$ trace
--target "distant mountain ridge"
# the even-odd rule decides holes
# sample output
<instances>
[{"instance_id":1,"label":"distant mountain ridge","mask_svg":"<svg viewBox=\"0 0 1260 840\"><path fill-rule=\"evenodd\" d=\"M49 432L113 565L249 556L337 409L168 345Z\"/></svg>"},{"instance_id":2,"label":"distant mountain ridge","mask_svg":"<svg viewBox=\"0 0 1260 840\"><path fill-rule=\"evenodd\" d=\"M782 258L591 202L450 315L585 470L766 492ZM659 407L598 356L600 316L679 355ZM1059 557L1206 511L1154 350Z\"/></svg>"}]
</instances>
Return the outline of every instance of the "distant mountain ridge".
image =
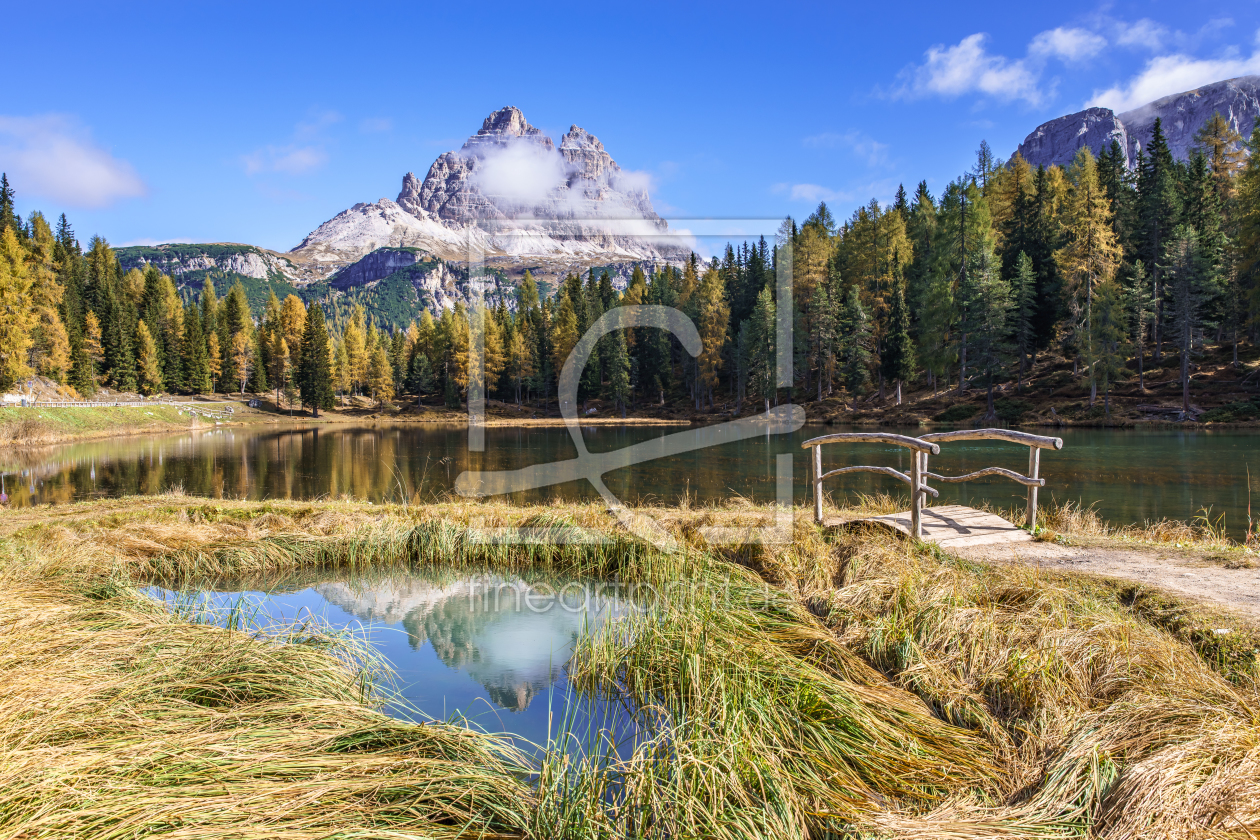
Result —
<instances>
[{"instance_id":1,"label":"distant mountain ridge","mask_svg":"<svg viewBox=\"0 0 1260 840\"><path fill-rule=\"evenodd\" d=\"M226 243L135 246L115 249L125 271L151 264L173 277L189 298L210 278L221 296L236 281L242 282L255 313L260 313L269 294L297 293L309 302L327 296L347 296L362 304L383 324L404 325L426 308L434 314L479 296L514 307L513 285L528 269L543 287L554 287L568 272L609 271L615 286L623 289L637 264L649 273L667 264L679 265L691 255L691 240L675 234L653 208L642 176L623 170L594 135L574 124L557 143L528 122L519 108L509 106L492 112L458 150L443 153L430 166L424 180L406 172L397 198L356 204L318 226L294 250L283 254L250 245ZM485 281L468 282L468 259L482 258L490 271Z\"/></svg>"},{"instance_id":2,"label":"distant mountain ridge","mask_svg":"<svg viewBox=\"0 0 1260 840\"><path fill-rule=\"evenodd\" d=\"M493 112L459 150L444 153L432 163L423 181L410 172L404 176L398 199L357 204L317 227L290 253L305 262L347 263L380 247L418 247L444 259L466 259L471 252L520 264L531 259L580 265L593 261L683 260L691 250L669 233L668 225L654 210L641 177L623 171L595 136L573 124L557 148L552 139L528 123L520 109L510 106Z\"/></svg>"},{"instance_id":3,"label":"distant mountain ridge","mask_svg":"<svg viewBox=\"0 0 1260 840\"><path fill-rule=\"evenodd\" d=\"M1119 114L1107 108L1093 107L1043 123L1026 137L1017 150L1032 166L1069 165L1079 149L1088 145L1096 155L1114 140L1118 141L1125 155L1126 165L1131 169L1136 166L1139 151L1149 143L1155 119L1159 118L1171 152L1176 159L1187 159L1194 146L1194 135L1212 114L1219 111L1244 140L1249 137L1260 113L1260 76L1252 75L1222 81L1166 97Z\"/></svg>"}]
</instances>

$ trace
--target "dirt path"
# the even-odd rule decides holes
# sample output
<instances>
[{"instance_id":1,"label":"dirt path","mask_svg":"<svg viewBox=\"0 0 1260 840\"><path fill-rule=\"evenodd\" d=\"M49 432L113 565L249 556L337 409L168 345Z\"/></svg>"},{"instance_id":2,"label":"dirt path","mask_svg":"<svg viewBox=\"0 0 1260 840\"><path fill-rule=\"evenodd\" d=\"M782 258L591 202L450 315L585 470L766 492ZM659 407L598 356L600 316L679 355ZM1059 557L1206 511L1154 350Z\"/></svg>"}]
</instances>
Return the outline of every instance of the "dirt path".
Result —
<instances>
[{"instance_id":1,"label":"dirt path","mask_svg":"<svg viewBox=\"0 0 1260 840\"><path fill-rule=\"evenodd\" d=\"M1232 551L1228 555L1151 546L1124 548L1103 544L1060 545L1046 542L1026 542L1018 544L1001 544L953 549L949 552L965 558L994 562L1022 563L1052 569L1095 574L1147 584L1202 602L1214 603L1260 619L1260 560Z\"/></svg>"}]
</instances>

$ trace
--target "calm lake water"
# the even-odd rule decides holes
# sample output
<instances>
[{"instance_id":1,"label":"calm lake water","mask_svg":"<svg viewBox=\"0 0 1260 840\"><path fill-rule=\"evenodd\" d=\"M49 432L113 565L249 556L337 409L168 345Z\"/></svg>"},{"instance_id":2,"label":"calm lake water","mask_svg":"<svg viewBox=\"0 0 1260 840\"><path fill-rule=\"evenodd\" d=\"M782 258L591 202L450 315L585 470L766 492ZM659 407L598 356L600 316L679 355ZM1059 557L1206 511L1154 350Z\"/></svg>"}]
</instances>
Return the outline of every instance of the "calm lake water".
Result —
<instances>
[{"instance_id":1,"label":"calm lake water","mask_svg":"<svg viewBox=\"0 0 1260 840\"><path fill-rule=\"evenodd\" d=\"M367 578L333 576L261 586L256 581L243 588L230 583L207 591L177 593L155 586L145 592L200 620L226 623L233 614L244 617L247 628L300 624L314 619L321 626L348 631L368 641L389 663L394 678L384 689L398 698L385 709L394 717L416 721L432 718L461 721L480 729L516 736L525 750L558 739L573 749L595 741L587 734L604 730L619 744L629 743L635 729L622 705L576 691L565 669L579 636L638 610L617 590L606 583L575 581L526 581L488 575L442 576L428 571L408 571Z\"/></svg>"},{"instance_id":2,"label":"calm lake water","mask_svg":"<svg viewBox=\"0 0 1260 840\"><path fill-rule=\"evenodd\" d=\"M564 428L486 428L484 452L469 452L467 428L414 425L226 428L163 436L121 438L75 444L29 452L0 454L0 472L13 504L61 503L93 497L159 493L179 486L188 494L211 497L304 499L350 497L379 501L432 498L450 492L458 475L465 470L505 470L575 458L575 446ZM1208 507L1215 516L1225 512L1232 533L1244 530L1248 507L1248 469L1258 517L1260 508L1260 436L1247 431L1061 429L1064 450L1042 452L1043 498L1091 503L1112 523L1136 523L1164 517L1190 520ZM808 459L800 441L843 428L807 426L796 433L759 436L616 469L605 476L607 487L623 501L673 503L685 496L699 502L727 499L737 494L760 502L774 499L776 454L792 453L794 498L803 503L808 497ZM957 475L989 464L1026 472L1027 448L995 442L945 444L931 463L931 471ZM591 453L608 452L687 431L681 427L599 426L583 428L583 437ZM1002 479L941 486L941 502L1022 504L1024 488ZM825 448L825 468L860 463L908 468L908 455L898 447L856 445ZM832 478L827 485L835 495L901 491L904 484L870 474ZM579 481L513 494L518 502L597 497L589 484ZM915 435L918 429L885 429Z\"/></svg>"}]
</instances>

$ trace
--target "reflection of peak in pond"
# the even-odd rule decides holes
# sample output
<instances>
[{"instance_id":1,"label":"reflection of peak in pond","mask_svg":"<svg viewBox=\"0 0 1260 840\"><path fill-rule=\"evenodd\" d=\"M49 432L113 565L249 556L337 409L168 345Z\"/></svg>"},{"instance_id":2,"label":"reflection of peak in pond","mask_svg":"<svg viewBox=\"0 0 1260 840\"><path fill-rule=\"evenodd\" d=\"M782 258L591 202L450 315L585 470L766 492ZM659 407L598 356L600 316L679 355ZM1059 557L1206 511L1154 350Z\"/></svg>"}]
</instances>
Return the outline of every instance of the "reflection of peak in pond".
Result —
<instances>
[{"instance_id":1,"label":"reflection of peak in pond","mask_svg":"<svg viewBox=\"0 0 1260 840\"><path fill-rule=\"evenodd\" d=\"M321 584L313 587L324 599L363 620L403 625L412 648L418 650L428 641L445 666L465 672L484 687L492 701L503 708L520 712L561 675L579 633L595 629L625 609L610 599L603 584L571 584L559 595L550 587L534 587L518 579L506 579L490 575L472 577L441 585L417 577L399 576L377 582L369 590L342 583Z\"/></svg>"}]
</instances>

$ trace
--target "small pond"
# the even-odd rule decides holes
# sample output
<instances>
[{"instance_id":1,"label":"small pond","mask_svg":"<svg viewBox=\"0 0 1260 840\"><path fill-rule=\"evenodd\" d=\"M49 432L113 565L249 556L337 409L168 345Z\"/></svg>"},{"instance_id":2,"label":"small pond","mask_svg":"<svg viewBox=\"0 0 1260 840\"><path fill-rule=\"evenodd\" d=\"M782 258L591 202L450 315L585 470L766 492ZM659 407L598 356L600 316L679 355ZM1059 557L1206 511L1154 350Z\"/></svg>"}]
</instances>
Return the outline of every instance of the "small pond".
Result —
<instances>
[{"instance_id":1,"label":"small pond","mask_svg":"<svg viewBox=\"0 0 1260 840\"><path fill-rule=\"evenodd\" d=\"M221 583L208 590L178 591L152 586L143 591L195 620L262 628L308 622L366 639L391 668L394 679L383 687L394 698L384 710L393 717L420 722L426 719L457 720L478 729L510 735L528 753L568 732L566 748L590 748L593 734L605 729L617 744L628 742L634 731L630 716L619 702L578 691L569 680L567 666L580 635L594 632L610 621L639 612L615 585L581 581L533 581L490 575L440 575L430 571L405 571L367 578L344 575L263 585L256 582Z\"/></svg>"}]
</instances>

